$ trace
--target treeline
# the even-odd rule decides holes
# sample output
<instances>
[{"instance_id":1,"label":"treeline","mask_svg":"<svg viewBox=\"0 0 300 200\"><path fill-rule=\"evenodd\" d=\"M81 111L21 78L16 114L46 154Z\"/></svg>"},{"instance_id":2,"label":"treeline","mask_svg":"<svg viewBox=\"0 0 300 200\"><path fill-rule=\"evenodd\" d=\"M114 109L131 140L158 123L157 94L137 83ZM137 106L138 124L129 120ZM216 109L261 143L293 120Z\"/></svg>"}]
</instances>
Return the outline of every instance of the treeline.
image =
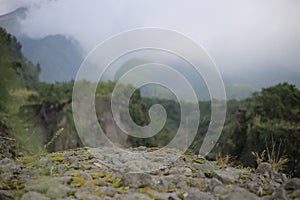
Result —
<instances>
[{"instance_id":1,"label":"treeline","mask_svg":"<svg viewBox=\"0 0 300 200\"><path fill-rule=\"evenodd\" d=\"M285 172L294 176L300 176L300 165L299 161L300 149L300 91L293 85L286 83L282 83L254 93L252 97L244 100L231 100L227 101L227 113L224 127L220 138L212 152L212 155L230 155L236 164L253 167L257 164L252 152L260 154L265 150L267 155L264 157L265 161L272 159L273 162L278 162L280 158L288 158L289 162L286 165ZM131 139L136 146L142 145L149 146L162 146L168 142L173 137L177 130L180 123L180 108L178 102L172 100L168 100L149 98L142 99L147 108L156 103L163 105L167 109L168 118L167 123L160 133L152 138L146 139ZM210 102L199 102L199 106L201 114L200 119L200 123L197 135L190 148L193 152L198 153L209 125L211 115Z\"/></svg>"},{"instance_id":2,"label":"treeline","mask_svg":"<svg viewBox=\"0 0 300 200\"><path fill-rule=\"evenodd\" d=\"M10 101L10 96L9 91L21 88L26 88L30 86L33 82L37 82L39 76L40 70L40 66L33 64L24 57L21 51L22 46L15 37L7 33L6 30L0 27L0 89L1 93L0 100L0 111L5 110L6 106Z\"/></svg>"},{"instance_id":3,"label":"treeline","mask_svg":"<svg viewBox=\"0 0 300 200\"><path fill-rule=\"evenodd\" d=\"M226 124L225 127L230 126L229 131L222 135L221 142L219 149L225 154L226 153L235 156L236 160L243 165L252 166L256 163L251 152L256 152L261 153L266 149L268 154L265 159L272 159L277 163L282 156L290 159L286 166L285 172L296 176L300 176L300 161L299 163L300 147L300 91L293 85L287 83L283 83L271 87L262 89L262 91L254 93L252 98L239 102L239 108L234 117L232 123Z\"/></svg>"}]
</instances>

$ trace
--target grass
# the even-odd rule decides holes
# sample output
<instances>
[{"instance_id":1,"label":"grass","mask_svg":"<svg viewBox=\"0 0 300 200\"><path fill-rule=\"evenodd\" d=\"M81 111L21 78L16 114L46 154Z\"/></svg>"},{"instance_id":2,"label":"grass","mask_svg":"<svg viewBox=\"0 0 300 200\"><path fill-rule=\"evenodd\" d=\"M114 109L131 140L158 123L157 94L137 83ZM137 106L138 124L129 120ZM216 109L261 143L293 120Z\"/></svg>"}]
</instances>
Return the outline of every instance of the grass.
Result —
<instances>
[{"instance_id":1,"label":"grass","mask_svg":"<svg viewBox=\"0 0 300 200\"><path fill-rule=\"evenodd\" d=\"M20 108L25 105L29 105L31 103L27 100L31 95L36 94L36 92L22 88L9 91L11 99L9 103L6 106L8 110L7 114L9 119L9 125L11 128L10 132L10 136L13 136L15 140L16 150L17 155L25 153L34 154L41 150L42 144L44 140L40 133L41 131L36 125L37 122L32 118L30 114L27 113L21 114L25 116L20 116Z\"/></svg>"},{"instance_id":2,"label":"grass","mask_svg":"<svg viewBox=\"0 0 300 200\"><path fill-rule=\"evenodd\" d=\"M280 141L277 151L276 148L276 141L275 143L272 137L272 141L271 150L266 144L266 149L264 150L260 153L256 152L252 152L252 155L256 158L256 162L258 165L262 163L263 162L267 162L271 165L273 170L276 172L282 171L287 163L289 162L289 159L284 156L280 156L280 151L282 142Z\"/></svg>"},{"instance_id":3,"label":"grass","mask_svg":"<svg viewBox=\"0 0 300 200\"><path fill-rule=\"evenodd\" d=\"M47 151L47 148L61 135L64 130L64 128L61 128L57 131L56 132L51 139L45 146L44 144L44 150Z\"/></svg>"},{"instance_id":4,"label":"grass","mask_svg":"<svg viewBox=\"0 0 300 200\"><path fill-rule=\"evenodd\" d=\"M233 159L230 155L228 155L222 156L220 153L216 156L216 164L223 167L226 166L233 166L232 158Z\"/></svg>"}]
</instances>

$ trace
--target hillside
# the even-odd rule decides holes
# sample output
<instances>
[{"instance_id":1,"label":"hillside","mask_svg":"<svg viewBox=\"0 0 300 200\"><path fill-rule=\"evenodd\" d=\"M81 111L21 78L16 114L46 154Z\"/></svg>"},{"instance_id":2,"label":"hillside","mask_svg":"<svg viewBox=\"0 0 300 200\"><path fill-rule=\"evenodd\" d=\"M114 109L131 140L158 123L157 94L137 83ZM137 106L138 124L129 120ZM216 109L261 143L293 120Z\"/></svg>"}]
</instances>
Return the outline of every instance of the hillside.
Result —
<instances>
[{"instance_id":1,"label":"hillside","mask_svg":"<svg viewBox=\"0 0 300 200\"><path fill-rule=\"evenodd\" d=\"M70 37L68 37L61 35L52 35L41 39L32 39L28 37L22 36L19 37L20 42L22 43L23 49L22 49L25 56L35 63L39 63L41 67L40 80L46 82L54 83L55 82L64 82L74 80L77 72L80 66L83 59L81 50L80 46L77 41L76 41Z\"/></svg>"},{"instance_id":2,"label":"hillside","mask_svg":"<svg viewBox=\"0 0 300 200\"><path fill-rule=\"evenodd\" d=\"M150 199L201 200L219 199L223 200L290 199L299 199L300 178L289 179L283 174L274 172L268 163L261 163L256 170L249 168L241 168L231 167L229 161L223 158L214 162L206 160L202 157L187 154L181 155L177 149L165 149L159 152L154 148L139 147L132 149L120 150L116 148L85 148L47 154L39 154L33 157L27 157L14 161L7 159L0 160L0 199L4 200L17 199L26 200L71 199L86 200L115 199L126 200L141 199L146 200Z\"/></svg>"},{"instance_id":3,"label":"hillside","mask_svg":"<svg viewBox=\"0 0 300 200\"><path fill-rule=\"evenodd\" d=\"M4 29L0 27L0 158L4 157L14 157L16 144L15 140L17 136L16 132L18 132L17 129L21 126L14 126L14 123L19 123L21 119L17 117L18 109L20 105L24 100L24 96L30 94L27 89L31 86L38 81L38 77L40 70L39 66L32 64L28 59L24 57L21 51L21 45L14 36L7 33Z\"/></svg>"},{"instance_id":4,"label":"hillside","mask_svg":"<svg viewBox=\"0 0 300 200\"><path fill-rule=\"evenodd\" d=\"M74 80L77 71L83 59L81 46L74 38L63 35L49 35L45 37L41 38L32 38L28 36L23 34L20 27L21 20L26 18L27 13L28 9L26 7L22 7L6 15L0 16L0 26L5 28L8 32L16 36L16 37L22 46L22 53L30 60L34 63L40 65L41 69L40 76L40 80L44 82L48 82L52 83L57 81L62 82L67 81Z\"/></svg>"},{"instance_id":5,"label":"hillside","mask_svg":"<svg viewBox=\"0 0 300 200\"><path fill-rule=\"evenodd\" d=\"M194 74L198 74L191 66L191 65L183 61L177 60L178 63L173 63L171 58L161 58L157 55L160 60L160 62L169 66L170 66L179 72L189 80L192 86L198 95L198 99L202 101L209 101L210 97L209 93L204 81L201 76ZM230 100L234 99L239 100L245 99L252 96L252 93L257 90L252 85L239 83L235 83L233 79L232 79L227 82L225 80L224 87L225 85L226 95L227 99ZM135 58L130 58L125 63L118 67L113 65L112 68L118 69L116 72L114 77L109 77L116 81L123 75L130 70L139 65L151 63L151 58L147 59ZM142 96L147 97L162 97L170 99L176 99L173 93L166 89L166 88L155 85L151 85L144 87L140 88ZM180 85L177 90L184 94L185 88L180 88ZM141 56L147 57L148 55L143 55ZM156 59L154 63L157 63Z\"/></svg>"}]
</instances>

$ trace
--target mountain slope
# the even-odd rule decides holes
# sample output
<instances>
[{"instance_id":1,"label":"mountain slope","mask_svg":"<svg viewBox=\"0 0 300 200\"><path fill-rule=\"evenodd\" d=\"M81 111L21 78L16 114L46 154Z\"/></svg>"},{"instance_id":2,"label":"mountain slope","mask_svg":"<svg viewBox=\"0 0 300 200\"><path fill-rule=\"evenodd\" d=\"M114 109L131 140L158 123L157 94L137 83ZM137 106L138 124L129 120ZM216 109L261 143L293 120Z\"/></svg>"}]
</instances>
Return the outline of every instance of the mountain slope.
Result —
<instances>
[{"instance_id":1,"label":"mountain slope","mask_svg":"<svg viewBox=\"0 0 300 200\"><path fill-rule=\"evenodd\" d=\"M69 81L75 79L76 74L78 70L83 59L81 50L79 44L73 39L65 36L59 35L51 35L39 40L40 39L32 39L24 36L19 38L23 46L23 52L25 56L29 58L32 62L40 64L41 68L40 80L46 82L62 82Z\"/></svg>"}]
</instances>

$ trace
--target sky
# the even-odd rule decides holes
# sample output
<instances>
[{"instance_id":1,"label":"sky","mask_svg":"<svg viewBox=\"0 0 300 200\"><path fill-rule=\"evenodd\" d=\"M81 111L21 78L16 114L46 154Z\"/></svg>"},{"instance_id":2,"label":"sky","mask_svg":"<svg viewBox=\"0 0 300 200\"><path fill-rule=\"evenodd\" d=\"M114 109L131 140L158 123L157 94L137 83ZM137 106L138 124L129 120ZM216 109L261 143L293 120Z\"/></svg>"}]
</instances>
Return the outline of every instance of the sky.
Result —
<instances>
[{"instance_id":1,"label":"sky","mask_svg":"<svg viewBox=\"0 0 300 200\"><path fill-rule=\"evenodd\" d=\"M235 77L238 82L253 83L253 79L263 81L265 86L271 85L275 83L288 80L300 87L300 48L300 0L225 0L221 1L217 0L142 0L91 0L87 1L75 0L0 0L0 16L20 7L28 7L26 18L21 21L21 33L34 38L40 38L54 34L63 34L73 37L80 42L86 54L90 51L99 43L111 36L130 29L144 27L155 27L171 29L183 33L205 47L223 74L227 77Z\"/></svg>"}]
</instances>

